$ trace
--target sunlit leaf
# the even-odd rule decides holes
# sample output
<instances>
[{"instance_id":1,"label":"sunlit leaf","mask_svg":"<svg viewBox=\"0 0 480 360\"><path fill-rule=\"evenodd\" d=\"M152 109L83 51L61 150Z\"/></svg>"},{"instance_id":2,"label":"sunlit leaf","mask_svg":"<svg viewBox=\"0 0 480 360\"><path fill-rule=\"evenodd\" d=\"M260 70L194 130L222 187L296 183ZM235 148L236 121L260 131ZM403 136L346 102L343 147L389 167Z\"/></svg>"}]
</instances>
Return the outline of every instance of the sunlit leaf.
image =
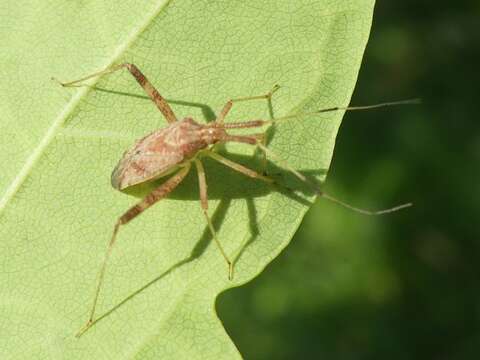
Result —
<instances>
[{"instance_id":1,"label":"sunlit leaf","mask_svg":"<svg viewBox=\"0 0 480 360\"><path fill-rule=\"evenodd\" d=\"M206 165L210 196L210 212L227 253L236 260L234 281L227 280L227 267L207 230L198 199L198 186L193 172L171 197L145 212L120 231L99 300L98 316L106 315L78 340L73 336L88 318L96 277L115 221L143 192L123 194L110 187L110 173L121 155L134 140L167 123L127 72L115 73L92 82L96 88L62 88L50 78L72 80L124 61L135 63L170 102L179 117L192 116L199 121L210 121L229 98L263 94L277 84L282 87L272 98L271 109L264 100L236 104L227 121L278 116L330 106L348 104L354 86L371 23L373 1L210 0L206 1L56 1L32 3L7 0L0 6L2 49L0 53L0 90L2 94L0 132L2 171L0 178L0 352L2 358L137 359L221 358L230 359L240 356L215 314L214 305L218 293L251 280L288 244L313 198L308 194L289 196L207 160ZM271 135L270 147L295 167L320 180L328 169L342 113L331 113L320 116L300 118L278 125ZM230 158L256 168L261 164L248 146L234 145L223 150ZM279 182L291 180L283 172ZM280 170L272 164L268 164L272 173Z\"/></svg>"}]
</instances>

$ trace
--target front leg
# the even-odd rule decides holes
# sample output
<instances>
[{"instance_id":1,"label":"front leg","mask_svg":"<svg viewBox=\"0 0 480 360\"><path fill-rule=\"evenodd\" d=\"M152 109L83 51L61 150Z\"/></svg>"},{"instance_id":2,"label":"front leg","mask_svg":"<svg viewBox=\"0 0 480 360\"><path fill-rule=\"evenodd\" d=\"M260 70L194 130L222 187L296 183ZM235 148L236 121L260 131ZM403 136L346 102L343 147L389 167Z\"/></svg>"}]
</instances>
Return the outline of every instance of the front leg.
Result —
<instances>
[{"instance_id":1,"label":"front leg","mask_svg":"<svg viewBox=\"0 0 480 360\"><path fill-rule=\"evenodd\" d=\"M270 101L271 98L274 92L276 92L280 87L279 85L275 85L272 89L272 90L265 94L256 96L244 97L229 100L224 106L219 115L215 121L216 123L221 124L223 123L225 118L231 109L233 105L234 102L248 101L252 100L261 99L266 99Z\"/></svg>"},{"instance_id":2,"label":"front leg","mask_svg":"<svg viewBox=\"0 0 480 360\"><path fill-rule=\"evenodd\" d=\"M61 85L65 87L73 87L82 86L81 82L88 79L98 76L112 73L121 69L126 68L136 80L164 116L169 124L178 121L173 111L167 102L159 93L142 72L138 68L136 65L129 63L124 63L122 64L116 65L99 72L94 73L80 79L64 83L60 82Z\"/></svg>"}]
</instances>

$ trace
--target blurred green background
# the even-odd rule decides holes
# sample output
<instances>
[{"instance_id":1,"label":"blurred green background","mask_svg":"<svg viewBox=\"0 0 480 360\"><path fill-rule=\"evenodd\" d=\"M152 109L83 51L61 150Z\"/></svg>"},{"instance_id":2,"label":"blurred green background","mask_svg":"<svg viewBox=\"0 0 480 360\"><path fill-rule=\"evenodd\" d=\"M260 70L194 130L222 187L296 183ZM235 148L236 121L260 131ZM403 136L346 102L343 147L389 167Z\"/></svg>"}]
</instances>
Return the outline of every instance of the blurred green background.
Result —
<instances>
[{"instance_id":1,"label":"blurred green background","mask_svg":"<svg viewBox=\"0 0 480 360\"><path fill-rule=\"evenodd\" d=\"M413 200L415 207L392 215L371 218L351 212L321 200L310 210L297 234L285 251L253 282L223 294L216 303L220 316L243 356L248 359L287 359L306 358L331 359L479 359L480 355L480 236L478 221L480 209L480 123L477 116L480 79L480 2L476 1L378 1L372 31L352 103L363 104L417 97L423 98L423 104L346 114L338 138L334 157L325 190L355 205L377 208Z\"/></svg>"}]
</instances>

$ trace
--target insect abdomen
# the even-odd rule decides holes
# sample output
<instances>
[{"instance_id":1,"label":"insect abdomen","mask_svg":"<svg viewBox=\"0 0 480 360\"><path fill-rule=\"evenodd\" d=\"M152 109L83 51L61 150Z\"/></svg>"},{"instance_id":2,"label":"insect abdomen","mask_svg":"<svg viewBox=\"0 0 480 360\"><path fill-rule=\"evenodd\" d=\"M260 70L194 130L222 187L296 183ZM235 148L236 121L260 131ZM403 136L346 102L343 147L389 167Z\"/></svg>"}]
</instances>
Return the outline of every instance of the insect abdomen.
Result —
<instances>
[{"instance_id":1,"label":"insect abdomen","mask_svg":"<svg viewBox=\"0 0 480 360\"><path fill-rule=\"evenodd\" d=\"M168 173L179 164L195 155L200 150L209 145L202 139L201 134L202 126L198 124L191 119L185 119L163 129L157 130L137 141L133 147L124 154L112 173L111 180L112 186L116 189L121 190L127 187L148 181Z\"/></svg>"}]
</instances>

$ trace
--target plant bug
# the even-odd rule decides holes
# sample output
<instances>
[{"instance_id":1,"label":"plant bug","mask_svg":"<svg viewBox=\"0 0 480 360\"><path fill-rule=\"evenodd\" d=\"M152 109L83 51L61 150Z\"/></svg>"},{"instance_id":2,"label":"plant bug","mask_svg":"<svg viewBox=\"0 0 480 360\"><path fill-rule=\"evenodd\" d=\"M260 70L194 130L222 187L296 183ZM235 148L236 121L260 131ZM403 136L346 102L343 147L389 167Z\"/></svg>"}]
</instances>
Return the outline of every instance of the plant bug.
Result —
<instances>
[{"instance_id":1,"label":"plant bug","mask_svg":"<svg viewBox=\"0 0 480 360\"><path fill-rule=\"evenodd\" d=\"M390 102L367 106L351 107L334 107L267 120L251 120L242 122L224 123L225 118L235 102L259 99L270 99L279 86L277 85L269 92L263 95L232 99L227 102L213 122L202 124L189 117L179 120L167 102L136 66L130 63L123 63L73 81L59 84L65 87L74 87L83 86L82 81L98 76L105 75L124 68L129 71L167 120L168 126L154 131L136 142L131 148L124 153L111 175L111 184L115 189L122 190L134 185L171 175L165 182L149 193L143 199L120 216L114 226L113 232L100 270L88 321L76 336L80 336L94 324L94 317L98 298L103 282L107 263L116 240L120 227L128 223L152 205L166 197L183 181L194 165L198 175L200 201L206 221L215 242L228 267L228 278L233 279L233 264L220 243L208 212L208 199L206 177L201 157L209 157L226 166L249 177L263 181L269 184L275 184L274 180L267 176L226 158L217 152L213 145L221 143L236 142L256 146L266 155L273 158L302 181L310 186L317 195L357 212L369 215L377 215L396 211L412 205L409 203L378 211L370 211L349 205L323 192L302 174L290 166L266 146L264 142L265 131L259 134L243 135L235 135L227 132L234 129L257 128L302 116L342 110L361 110L394 105L417 103L417 99L394 102Z\"/></svg>"}]
</instances>

